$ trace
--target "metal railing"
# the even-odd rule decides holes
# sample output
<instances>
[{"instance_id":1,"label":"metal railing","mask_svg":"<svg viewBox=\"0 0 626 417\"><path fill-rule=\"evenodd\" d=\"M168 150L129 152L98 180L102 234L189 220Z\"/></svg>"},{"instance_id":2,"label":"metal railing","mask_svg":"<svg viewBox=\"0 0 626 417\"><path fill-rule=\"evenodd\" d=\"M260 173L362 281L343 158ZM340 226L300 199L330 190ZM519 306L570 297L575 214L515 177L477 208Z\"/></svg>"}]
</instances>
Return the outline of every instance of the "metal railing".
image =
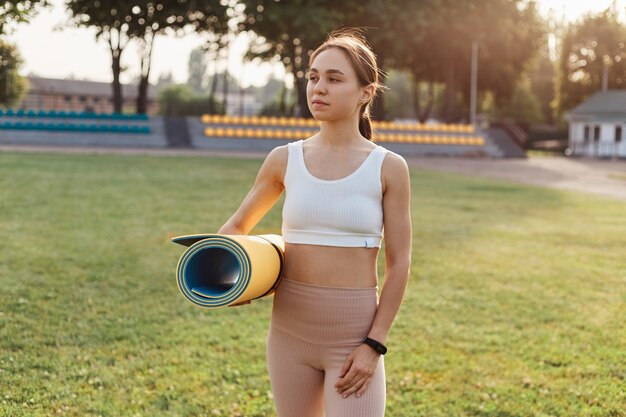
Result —
<instances>
[{"instance_id":1,"label":"metal railing","mask_svg":"<svg viewBox=\"0 0 626 417\"><path fill-rule=\"evenodd\" d=\"M572 156L586 156L600 158L609 158L626 157L626 146L618 142L614 143L592 142L572 142L570 146ZM624 148L621 153L620 152L620 148Z\"/></svg>"}]
</instances>

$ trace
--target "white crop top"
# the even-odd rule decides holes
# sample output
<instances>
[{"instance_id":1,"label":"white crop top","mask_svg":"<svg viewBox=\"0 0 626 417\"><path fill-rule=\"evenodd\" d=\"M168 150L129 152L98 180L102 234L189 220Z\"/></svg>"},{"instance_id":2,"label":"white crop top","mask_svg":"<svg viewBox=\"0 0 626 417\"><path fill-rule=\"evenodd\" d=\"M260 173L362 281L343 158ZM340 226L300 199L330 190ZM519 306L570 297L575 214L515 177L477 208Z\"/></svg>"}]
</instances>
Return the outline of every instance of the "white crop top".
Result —
<instances>
[{"instance_id":1,"label":"white crop top","mask_svg":"<svg viewBox=\"0 0 626 417\"><path fill-rule=\"evenodd\" d=\"M284 242L330 246L361 247L380 247L384 233L383 220L381 169L387 150L379 145L373 149L361 165L348 176L335 180L325 180L313 176L305 166L303 152L303 140L288 143L288 162L284 180L285 198L282 213L282 237Z\"/></svg>"}]
</instances>

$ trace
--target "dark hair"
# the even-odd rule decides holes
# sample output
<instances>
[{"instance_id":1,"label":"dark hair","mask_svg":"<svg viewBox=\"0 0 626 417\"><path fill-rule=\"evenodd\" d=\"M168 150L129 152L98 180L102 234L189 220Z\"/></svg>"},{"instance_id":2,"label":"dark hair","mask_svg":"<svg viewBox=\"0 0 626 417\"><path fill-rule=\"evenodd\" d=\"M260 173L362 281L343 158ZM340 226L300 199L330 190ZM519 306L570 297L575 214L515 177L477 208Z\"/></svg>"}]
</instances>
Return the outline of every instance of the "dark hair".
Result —
<instances>
[{"instance_id":1,"label":"dark hair","mask_svg":"<svg viewBox=\"0 0 626 417\"><path fill-rule=\"evenodd\" d=\"M385 88L379 81L379 71L376 61L376 57L367 41L359 28L342 28L329 33L324 43L317 48L311 55L309 59L309 67L320 52L334 47L338 48L344 52L350 61L357 75L358 82L360 86L374 85L375 89L371 99L366 103L362 105L359 111L359 130L362 135L371 141L372 135L372 129L369 110L370 105L376 96L377 92Z\"/></svg>"}]
</instances>

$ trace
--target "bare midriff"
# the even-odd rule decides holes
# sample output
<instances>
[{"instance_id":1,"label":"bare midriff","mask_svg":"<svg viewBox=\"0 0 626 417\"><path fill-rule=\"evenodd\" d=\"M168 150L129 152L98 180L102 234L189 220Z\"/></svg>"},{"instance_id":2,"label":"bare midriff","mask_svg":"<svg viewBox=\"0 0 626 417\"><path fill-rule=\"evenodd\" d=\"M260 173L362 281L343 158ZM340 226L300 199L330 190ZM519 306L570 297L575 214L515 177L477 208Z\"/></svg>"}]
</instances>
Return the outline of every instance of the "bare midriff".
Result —
<instances>
[{"instance_id":1,"label":"bare midriff","mask_svg":"<svg viewBox=\"0 0 626 417\"><path fill-rule=\"evenodd\" d=\"M380 248L350 247L344 247L285 243L285 262L282 276L288 279L314 285L340 287L374 287L378 285L377 258Z\"/></svg>"}]
</instances>

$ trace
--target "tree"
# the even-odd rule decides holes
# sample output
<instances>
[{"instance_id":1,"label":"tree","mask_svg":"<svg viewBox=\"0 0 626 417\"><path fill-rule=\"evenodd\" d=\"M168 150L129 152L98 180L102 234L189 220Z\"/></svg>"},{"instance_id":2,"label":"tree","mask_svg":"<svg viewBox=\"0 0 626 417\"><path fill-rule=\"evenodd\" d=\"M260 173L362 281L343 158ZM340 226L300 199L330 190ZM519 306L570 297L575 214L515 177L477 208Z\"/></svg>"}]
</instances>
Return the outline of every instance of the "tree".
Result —
<instances>
[{"instance_id":1,"label":"tree","mask_svg":"<svg viewBox=\"0 0 626 417\"><path fill-rule=\"evenodd\" d=\"M28 22L31 16L32 16L42 8L48 6L49 4L48 0L30 0L26 1L10 0L2 0L0 3L0 35L9 31L9 24L14 23Z\"/></svg>"},{"instance_id":2,"label":"tree","mask_svg":"<svg viewBox=\"0 0 626 417\"><path fill-rule=\"evenodd\" d=\"M562 51L558 68L558 82L556 104L556 117L559 118L566 111L574 107L591 94L599 90L602 85L602 75L606 64L608 68L608 89L626 89L626 27L619 22L617 11L613 8L609 8L600 14L587 14L580 22L569 25L562 42Z\"/></svg>"},{"instance_id":3,"label":"tree","mask_svg":"<svg viewBox=\"0 0 626 417\"><path fill-rule=\"evenodd\" d=\"M140 46L140 66L141 76L137 100L137 113L145 113L147 105L147 94L153 48L156 37L169 31L175 33L183 32L184 28L190 26L197 32L224 32L228 30L227 23L230 8L220 0L205 0L201 1L189 0L161 0L157 3L153 0L134 1L131 11L132 15L129 20L129 31L131 38L136 39Z\"/></svg>"},{"instance_id":4,"label":"tree","mask_svg":"<svg viewBox=\"0 0 626 417\"><path fill-rule=\"evenodd\" d=\"M15 46L0 39L0 103L7 107L15 105L23 96L26 93L28 86L27 80L18 74L18 69L21 65L22 61Z\"/></svg>"},{"instance_id":5,"label":"tree","mask_svg":"<svg viewBox=\"0 0 626 417\"><path fill-rule=\"evenodd\" d=\"M357 0L357 1L343 1L343 15L342 24L352 27L366 28L364 35L376 56L377 64L379 71L379 83L385 84L388 69L399 67L398 63L408 52L404 47L403 41L408 34L398 30L398 18L410 8L420 11L427 1L416 2L408 0ZM385 98L386 92L383 88L372 103L371 112L373 119L384 120L389 117L386 113Z\"/></svg>"},{"instance_id":6,"label":"tree","mask_svg":"<svg viewBox=\"0 0 626 417\"><path fill-rule=\"evenodd\" d=\"M306 81L305 74L309 58L315 47L322 43L328 33L337 27L341 22L343 17L342 10L343 4L328 0L322 0L314 2L303 0L295 0L287 2L279 2L272 0L239 0L239 4L244 7L236 9L242 16L238 24L239 31L247 31L252 37L250 48L245 57L246 61L256 58L268 60L274 62L282 62L288 73L293 74L298 101L298 116L312 118L306 99Z\"/></svg>"},{"instance_id":7,"label":"tree","mask_svg":"<svg viewBox=\"0 0 626 417\"><path fill-rule=\"evenodd\" d=\"M150 0L127 2L116 0L68 0L66 4L73 16L74 23L79 26L96 27L96 38L106 40L110 47L112 59L114 110L120 113L122 109L120 74L123 70L121 66L121 54L130 41L134 39L139 43L140 59L140 81L138 86L137 113L145 113L153 47L156 36L170 29L175 33L188 26L193 27L196 31L225 30L227 7L218 0L208 0L200 2L192 0Z\"/></svg>"},{"instance_id":8,"label":"tree","mask_svg":"<svg viewBox=\"0 0 626 417\"><path fill-rule=\"evenodd\" d=\"M396 23L399 32L406 35L397 38L405 52L396 54L398 66L407 68L413 73L415 82L444 83L446 87L442 115L443 121L452 122L466 114L469 103L471 52L471 46L473 39L479 42L478 79L478 90L492 91L497 104L508 103L515 85L544 38L544 29L538 16L534 2L511 1L476 0L469 2L462 0L427 0L418 5L408 5Z\"/></svg>"},{"instance_id":9,"label":"tree","mask_svg":"<svg viewBox=\"0 0 626 417\"><path fill-rule=\"evenodd\" d=\"M190 54L188 62L188 77L187 84L195 91L199 93L204 91L206 88L205 81L206 83L206 75L208 63L206 53L203 47L201 46L193 49Z\"/></svg>"},{"instance_id":10,"label":"tree","mask_svg":"<svg viewBox=\"0 0 626 417\"><path fill-rule=\"evenodd\" d=\"M112 59L111 63L112 75L112 89L114 112L122 113L122 100L123 102L120 74L126 69L121 66L122 53L130 41L128 20L132 18L131 5L124 1L118 0L68 0L66 5L72 16L72 20L76 26L96 27L96 39L103 39L109 46Z\"/></svg>"},{"instance_id":11,"label":"tree","mask_svg":"<svg viewBox=\"0 0 626 417\"><path fill-rule=\"evenodd\" d=\"M543 121L540 102L531 89L531 85L530 81L526 76L518 81L512 94L509 102L494 109L494 112L497 119L513 119L518 123L526 127L534 125Z\"/></svg>"}]
</instances>

